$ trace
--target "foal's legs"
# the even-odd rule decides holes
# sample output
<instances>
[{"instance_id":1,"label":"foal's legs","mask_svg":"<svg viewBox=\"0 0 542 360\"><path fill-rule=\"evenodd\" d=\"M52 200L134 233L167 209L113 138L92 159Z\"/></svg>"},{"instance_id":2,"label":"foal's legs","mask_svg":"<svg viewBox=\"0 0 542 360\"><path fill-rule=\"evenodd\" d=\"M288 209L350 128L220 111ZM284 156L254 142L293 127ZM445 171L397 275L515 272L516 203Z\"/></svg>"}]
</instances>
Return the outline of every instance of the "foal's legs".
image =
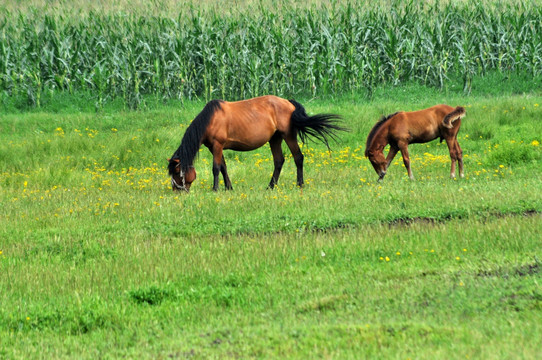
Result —
<instances>
[{"instance_id":1,"label":"foal's legs","mask_svg":"<svg viewBox=\"0 0 542 360\"><path fill-rule=\"evenodd\" d=\"M399 150L399 148L395 145L390 144L390 149L387 156L386 161L387 161L386 170L386 172L389 167L389 166L393 160Z\"/></svg>"},{"instance_id":2,"label":"foal's legs","mask_svg":"<svg viewBox=\"0 0 542 360\"><path fill-rule=\"evenodd\" d=\"M413 176L410 164L410 160L408 150L408 142L406 141L399 141L397 145L401 152L403 159L404 164L407 169L408 175L411 180L414 180L414 176Z\"/></svg>"},{"instance_id":3,"label":"foal's legs","mask_svg":"<svg viewBox=\"0 0 542 360\"><path fill-rule=\"evenodd\" d=\"M277 184L284 161L285 161L281 146L283 138L278 132L273 135L269 141L274 162L274 171L270 182L267 188L273 189L276 184Z\"/></svg>"},{"instance_id":4,"label":"foal's legs","mask_svg":"<svg viewBox=\"0 0 542 360\"><path fill-rule=\"evenodd\" d=\"M289 134L285 137L285 141L287 144L294 158L295 163L297 168L297 186L302 187L304 183L303 178L303 161L304 157L301 151L297 142L297 136Z\"/></svg>"},{"instance_id":5,"label":"foal's legs","mask_svg":"<svg viewBox=\"0 0 542 360\"><path fill-rule=\"evenodd\" d=\"M459 171L459 176L462 178L464 178L465 174L464 176L463 159L463 153L461 148L458 142L456 137L455 140L455 147L457 156Z\"/></svg>"},{"instance_id":6,"label":"foal's legs","mask_svg":"<svg viewBox=\"0 0 542 360\"><path fill-rule=\"evenodd\" d=\"M458 160L456 143L457 143L456 139L454 138L445 138L448 147L451 160L451 165L450 176L452 179L456 177L456 161ZM461 162L461 169L462 167L462 160Z\"/></svg>"}]
</instances>

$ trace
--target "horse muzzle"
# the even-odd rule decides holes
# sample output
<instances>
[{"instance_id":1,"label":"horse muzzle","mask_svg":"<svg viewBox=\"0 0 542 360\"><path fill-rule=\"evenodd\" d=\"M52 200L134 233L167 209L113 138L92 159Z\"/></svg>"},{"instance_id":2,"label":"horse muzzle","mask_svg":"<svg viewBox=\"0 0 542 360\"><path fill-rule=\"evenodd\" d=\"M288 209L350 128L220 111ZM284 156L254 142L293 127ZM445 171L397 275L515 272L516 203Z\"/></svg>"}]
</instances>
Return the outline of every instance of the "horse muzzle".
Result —
<instances>
[{"instance_id":1,"label":"horse muzzle","mask_svg":"<svg viewBox=\"0 0 542 360\"><path fill-rule=\"evenodd\" d=\"M187 188L185 183L183 178L182 180L181 178L181 184L177 183L173 177L171 177L171 183L173 192L174 191L184 191L188 193L189 192L189 188Z\"/></svg>"}]
</instances>

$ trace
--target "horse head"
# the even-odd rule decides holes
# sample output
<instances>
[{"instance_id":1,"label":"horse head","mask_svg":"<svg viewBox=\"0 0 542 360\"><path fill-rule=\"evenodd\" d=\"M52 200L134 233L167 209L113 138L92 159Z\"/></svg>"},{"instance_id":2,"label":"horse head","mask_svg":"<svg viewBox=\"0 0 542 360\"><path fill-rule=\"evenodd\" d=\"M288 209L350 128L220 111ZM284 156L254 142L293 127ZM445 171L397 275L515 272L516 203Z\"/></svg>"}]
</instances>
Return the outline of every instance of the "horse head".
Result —
<instances>
[{"instance_id":1,"label":"horse head","mask_svg":"<svg viewBox=\"0 0 542 360\"><path fill-rule=\"evenodd\" d=\"M387 161L382 151L374 150L370 150L367 152L367 156L376 172L379 176L379 177L378 181L382 181L385 175L386 175L387 167Z\"/></svg>"},{"instance_id":2,"label":"horse head","mask_svg":"<svg viewBox=\"0 0 542 360\"><path fill-rule=\"evenodd\" d=\"M196 178L196 172L193 166L190 166L186 172L182 170L181 164L179 159L168 159L169 163L169 171L171 178L172 191L184 191L189 192L191 185Z\"/></svg>"}]
</instances>

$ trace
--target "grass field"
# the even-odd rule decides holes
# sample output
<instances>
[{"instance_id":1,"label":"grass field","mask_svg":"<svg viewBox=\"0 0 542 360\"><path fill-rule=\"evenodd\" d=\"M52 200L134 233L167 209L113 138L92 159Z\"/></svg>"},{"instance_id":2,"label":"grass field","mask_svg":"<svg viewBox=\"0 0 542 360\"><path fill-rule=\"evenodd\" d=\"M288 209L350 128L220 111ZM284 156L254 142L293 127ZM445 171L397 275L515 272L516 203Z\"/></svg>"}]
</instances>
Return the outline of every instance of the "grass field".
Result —
<instances>
[{"instance_id":1,"label":"grass field","mask_svg":"<svg viewBox=\"0 0 542 360\"><path fill-rule=\"evenodd\" d=\"M542 62L541 0L481 1L460 0L419 2L348 0L277 1L273 0L237 0L225 9L222 1L122 0L118 1L7 0L0 2L0 359L126 358L143 359L257 358L448 359L539 359L542 347ZM267 191L273 167L269 145L250 153L225 152L234 191L212 191L211 155L203 149L195 164L198 175L189 194L172 193L166 165L191 120L212 97L233 100L269 93L298 100L311 113L338 113L348 129L330 151L313 141L301 146L305 157L305 188L295 186L295 165L288 150L278 187ZM451 179L447 146L436 141L409 147L415 181L410 181L398 156L381 183L364 155L366 136L381 115L424 108L440 103L467 108L458 139L464 152L466 178Z\"/></svg>"},{"instance_id":2,"label":"grass field","mask_svg":"<svg viewBox=\"0 0 542 360\"><path fill-rule=\"evenodd\" d=\"M196 163L198 177L189 195L171 192L165 159L177 148L185 128L203 106L203 102L167 103L134 113L112 105L99 112L71 107L75 100L52 102L49 108L27 112L2 112L0 120L0 358L289 358L536 359L542 345L541 231L542 190L542 97L540 93L468 96L447 94L415 86L384 89L371 101L348 96L331 99L298 99L311 114L325 112L340 113L351 131L343 134L331 153L314 141L304 145L306 186L301 190L295 186L295 168L289 152L277 190L266 190L273 169L269 146L247 153L227 152L225 156L234 190L211 192L211 156L203 149ZM381 184L363 153L367 133L380 116L400 110L413 110L443 102L467 107L459 139L465 155L466 179L449 180L449 161L446 144L411 145L412 168L417 181L410 182L398 157Z\"/></svg>"}]
</instances>

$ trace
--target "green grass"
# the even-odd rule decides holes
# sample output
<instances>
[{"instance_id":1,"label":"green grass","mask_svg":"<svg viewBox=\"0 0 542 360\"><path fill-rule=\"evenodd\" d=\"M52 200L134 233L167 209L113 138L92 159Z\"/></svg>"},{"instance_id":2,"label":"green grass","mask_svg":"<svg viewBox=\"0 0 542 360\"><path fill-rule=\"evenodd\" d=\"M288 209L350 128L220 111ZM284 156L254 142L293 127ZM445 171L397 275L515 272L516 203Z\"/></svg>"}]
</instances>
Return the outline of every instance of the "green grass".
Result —
<instances>
[{"instance_id":1,"label":"green grass","mask_svg":"<svg viewBox=\"0 0 542 360\"><path fill-rule=\"evenodd\" d=\"M518 95L512 84L506 97L488 93L465 97L451 90L436 93L419 86L379 89L373 102L347 95L331 99L298 99L311 114L325 112L340 113L351 131L343 134L330 155L320 143L304 144L306 186L301 190L295 186L295 166L288 156L277 190L266 190L273 168L268 146L248 153L225 152L234 191L211 192L211 156L204 149L195 164L198 176L189 195L171 192L165 161L176 149L187 125L205 104L198 102L156 104L140 112L123 112L123 105L111 103L98 113L68 98L55 100L43 110L22 113L4 108L0 121L0 219L0 357L11 358L239 358L433 358L536 359L542 344L541 223L542 97L536 92ZM410 182L398 157L383 183L376 183L377 177L363 153L367 133L380 116L400 110L413 110L444 102L467 107L459 140L465 155L466 179L450 180L447 147L437 142L410 147L415 182Z\"/></svg>"},{"instance_id":2,"label":"green grass","mask_svg":"<svg viewBox=\"0 0 542 360\"><path fill-rule=\"evenodd\" d=\"M40 246L21 243L15 253L8 252L2 260L4 279L3 292L13 295L2 299L2 349L7 357L68 356L76 354L81 358L112 357L164 358L171 355L179 357L287 357L294 358L321 357L436 358L536 358L542 333L541 323L542 295L540 288L540 244L536 233L540 231L540 214L528 217L516 216L483 220L452 220L444 224L434 224L360 226L355 229L299 234L213 237L127 236L103 235L98 238L57 237Z\"/></svg>"},{"instance_id":3,"label":"green grass","mask_svg":"<svg viewBox=\"0 0 542 360\"><path fill-rule=\"evenodd\" d=\"M34 0L22 3L9 0L0 5L0 359L53 358L220 358L537 359L542 345L541 243L542 223L542 125L540 1L495 3L459 1L418 3L313 0L306 3L242 0L225 10L214 0L194 2L153 1L77 2ZM195 164L198 176L189 195L171 192L165 161L178 146L188 124L210 98L238 99L268 93L296 98L312 113L339 113L349 128L329 154L322 144L304 144L306 187L295 187L295 167L288 151L278 188L266 190L273 169L269 146L247 153L225 152L234 191L211 192L211 155L204 149ZM467 107L459 138L465 157L466 179L450 180L447 145L434 142L409 147L416 181L409 181L399 156L381 184L364 154L366 136L379 117L401 110L417 110L440 103Z\"/></svg>"}]
</instances>

